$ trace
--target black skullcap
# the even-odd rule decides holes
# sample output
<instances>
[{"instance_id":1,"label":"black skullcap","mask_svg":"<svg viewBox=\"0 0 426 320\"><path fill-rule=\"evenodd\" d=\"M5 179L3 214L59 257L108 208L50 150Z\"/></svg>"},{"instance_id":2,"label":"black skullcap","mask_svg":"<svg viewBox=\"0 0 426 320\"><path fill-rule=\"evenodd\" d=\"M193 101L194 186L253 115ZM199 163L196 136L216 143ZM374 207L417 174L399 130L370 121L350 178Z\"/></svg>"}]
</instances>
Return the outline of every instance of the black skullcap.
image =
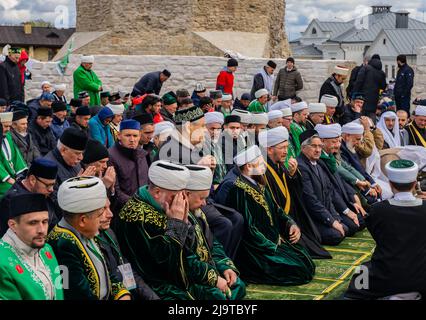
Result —
<instances>
[{"instance_id":1,"label":"black skullcap","mask_svg":"<svg viewBox=\"0 0 426 320\"><path fill-rule=\"evenodd\" d=\"M274 61L270 60L267 62L267 66L271 67L271 68L275 69L277 65L276 64Z\"/></svg>"},{"instance_id":2,"label":"black skullcap","mask_svg":"<svg viewBox=\"0 0 426 320\"><path fill-rule=\"evenodd\" d=\"M165 69L162 71L163 75L164 75L169 78L171 75L170 71L169 71L166 69Z\"/></svg>"},{"instance_id":3,"label":"black skullcap","mask_svg":"<svg viewBox=\"0 0 426 320\"><path fill-rule=\"evenodd\" d=\"M301 133L299 137L300 143L301 144L308 139L316 135L317 136L318 136L318 132L316 130L310 129Z\"/></svg>"},{"instance_id":4,"label":"black skullcap","mask_svg":"<svg viewBox=\"0 0 426 320\"><path fill-rule=\"evenodd\" d=\"M28 117L28 113L23 110L19 110L14 112L13 113L13 117L12 121L17 121L22 119Z\"/></svg>"},{"instance_id":5,"label":"black skullcap","mask_svg":"<svg viewBox=\"0 0 426 320\"><path fill-rule=\"evenodd\" d=\"M228 124L232 122L242 123L241 122L241 117L237 115L230 115L226 116L224 120L224 124Z\"/></svg>"},{"instance_id":6,"label":"black skullcap","mask_svg":"<svg viewBox=\"0 0 426 320\"><path fill-rule=\"evenodd\" d=\"M4 106L2 107L7 106L7 101L5 99L1 98L0 99L0 106Z\"/></svg>"},{"instance_id":7,"label":"black skullcap","mask_svg":"<svg viewBox=\"0 0 426 320\"><path fill-rule=\"evenodd\" d=\"M67 107L65 103L66 102L60 101L55 101L52 103L52 107L53 113L54 113L62 111L67 111Z\"/></svg>"},{"instance_id":8,"label":"black skullcap","mask_svg":"<svg viewBox=\"0 0 426 320\"><path fill-rule=\"evenodd\" d=\"M141 126L148 124L152 124L154 123L152 114L147 113L141 113L134 116L133 119L137 121L141 124Z\"/></svg>"},{"instance_id":9,"label":"black skullcap","mask_svg":"<svg viewBox=\"0 0 426 320\"><path fill-rule=\"evenodd\" d=\"M77 107L77 108L81 106L82 103L81 100L77 99L73 99L75 98L71 99L69 104L71 105L69 106Z\"/></svg>"},{"instance_id":10,"label":"black skullcap","mask_svg":"<svg viewBox=\"0 0 426 320\"><path fill-rule=\"evenodd\" d=\"M96 162L109 157L109 154L107 149L102 143L97 140L89 139L84 153L82 162L85 164L88 164Z\"/></svg>"},{"instance_id":11,"label":"black skullcap","mask_svg":"<svg viewBox=\"0 0 426 320\"><path fill-rule=\"evenodd\" d=\"M58 170L58 167L56 163L50 160L42 158L38 158L33 160L29 169L27 175L33 175L37 177L52 180L56 179L57 174Z\"/></svg>"},{"instance_id":12,"label":"black skullcap","mask_svg":"<svg viewBox=\"0 0 426 320\"><path fill-rule=\"evenodd\" d=\"M81 106L83 107L78 107L76 110L76 115L79 116L86 116L91 115L89 107L85 106Z\"/></svg>"},{"instance_id":13,"label":"black skullcap","mask_svg":"<svg viewBox=\"0 0 426 320\"><path fill-rule=\"evenodd\" d=\"M46 199L44 195L37 193L26 193L24 194L16 195L10 199L10 207L9 218L14 218L22 215L31 213L44 211L48 211Z\"/></svg>"},{"instance_id":14,"label":"black skullcap","mask_svg":"<svg viewBox=\"0 0 426 320\"><path fill-rule=\"evenodd\" d=\"M232 58L228 60L227 65L229 67L237 67L238 65L238 61L236 59Z\"/></svg>"},{"instance_id":15,"label":"black skullcap","mask_svg":"<svg viewBox=\"0 0 426 320\"><path fill-rule=\"evenodd\" d=\"M174 116L175 123L178 125L184 124L182 123L186 122L193 122L198 120L204 117L204 113L200 107L194 106L193 107L182 109L177 110Z\"/></svg>"},{"instance_id":16,"label":"black skullcap","mask_svg":"<svg viewBox=\"0 0 426 320\"><path fill-rule=\"evenodd\" d=\"M201 97L200 99L199 106L202 107L204 106L212 103L212 99L210 97L204 96L206 97Z\"/></svg>"},{"instance_id":17,"label":"black skullcap","mask_svg":"<svg viewBox=\"0 0 426 320\"><path fill-rule=\"evenodd\" d=\"M52 117L53 115L52 109L50 108L42 108L40 107L37 111L37 116Z\"/></svg>"},{"instance_id":18,"label":"black skullcap","mask_svg":"<svg viewBox=\"0 0 426 320\"><path fill-rule=\"evenodd\" d=\"M65 146L72 149L80 151L84 151L86 148L87 143L88 139L87 135L82 131L78 129L73 127L68 127L70 128L65 129L62 135L59 140Z\"/></svg>"}]
</instances>

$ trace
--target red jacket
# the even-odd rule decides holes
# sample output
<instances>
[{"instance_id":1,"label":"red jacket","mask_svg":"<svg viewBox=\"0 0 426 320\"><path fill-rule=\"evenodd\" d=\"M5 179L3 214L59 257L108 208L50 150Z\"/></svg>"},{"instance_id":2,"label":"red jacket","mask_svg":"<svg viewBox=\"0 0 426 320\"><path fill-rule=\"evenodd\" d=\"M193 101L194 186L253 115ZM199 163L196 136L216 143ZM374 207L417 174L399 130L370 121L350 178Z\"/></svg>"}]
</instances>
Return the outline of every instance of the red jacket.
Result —
<instances>
[{"instance_id":1,"label":"red jacket","mask_svg":"<svg viewBox=\"0 0 426 320\"><path fill-rule=\"evenodd\" d=\"M21 82L24 86L25 80L25 76L26 66L21 64L21 61L25 61L25 64L29 59L29 57L25 50L22 50L21 53L20 57L18 61L18 66L20 70L21 76Z\"/></svg>"},{"instance_id":2,"label":"red jacket","mask_svg":"<svg viewBox=\"0 0 426 320\"><path fill-rule=\"evenodd\" d=\"M224 68L219 74L217 78L216 89L217 90L221 90L223 93L233 95L234 77L233 73L228 70L228 68Z\"/></svg>"}]
</instances>

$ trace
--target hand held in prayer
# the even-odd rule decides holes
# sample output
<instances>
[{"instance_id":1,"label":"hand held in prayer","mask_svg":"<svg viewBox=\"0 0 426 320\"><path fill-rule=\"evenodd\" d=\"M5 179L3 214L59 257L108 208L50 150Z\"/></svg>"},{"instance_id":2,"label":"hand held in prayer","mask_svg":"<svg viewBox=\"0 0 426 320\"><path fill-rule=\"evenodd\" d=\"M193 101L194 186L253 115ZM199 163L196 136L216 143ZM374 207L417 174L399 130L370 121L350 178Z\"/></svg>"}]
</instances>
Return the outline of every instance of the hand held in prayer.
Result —
<instances>
[{"instance_id":1,"label":"hand held in prayer","mask_svg":"<svg viewBox=\"0 0 426 320\"><path fill-rule=\"evenodd\" d=\"M342 224L341 224L336 220L335 222L334 220L332 227L338 231L343 235L341 236L345 236L345 232L343 228Z\"/></svg>"},{"instance_id":2,"label":"hand held in prayer","mask_svg":"<svg viewBox=\"0 0 426 320\"><path fill-rule=\"evenodd\" d=\"M229 292L230 290L228 286L227 281L223 278L219 276L217 282L216 287L221 290L222 293L227 297L229 296Z\"/></svg>"},{"instance_id":3,"label":"hand held in prayer","mask_svg":"<svg viewBox=\"0 0 426 320\"><path fill-rule=\"evenodd\" d=\"M6 181L10 184L13 185L15 182L16 181L12 178L10 178Z\"/></svg>"},{"instance_id":4,"label":"hand held in prayer","mask_svg":"<svg viewBox=\"0 0 426 320\"><path fill-rule=\"evenodd\" d=\"M95 176L96 174L96 167L92 166L90 166L85 170L81 169L78 175L79 176Z\"/></svg>"},{"instance_id":5,"label":"hand held in prayer","mask_svg":"<svg viewBox=\"0 0 426 320\"><path fill-rule=\"evenodd\" d=\"M104 183L106 188L109 189L115 184L116 180L116 174L115 170L113 166L111 166L107 168L103 177L101 177Z\"/></svg>"},{"instance_id":6,"label":"hand held in prayer","mask_svg":"<svg viewBox=\"0 0 426 320\"><path fill-rule=\"evenodd\" d=\"M237 279L237 276L235 272L231 269L228 269L223 272L223 276L224 276L227 282L228 286L228 287L232 287L235 283Z\"/></svg>"},{"instance_id":7,"label":"hand held in prayer","mask_svg":"<svg viewBox=\"0 0 426 320\"><path fill-rule=\"evenodd\" d=\"M209 167L212 170L214 170L216 166L216 162L215 158L211 155L209 155L200 159L200 161L196 164L203 166Z\"/></svg>"},{"instance_id":8,"label":"hand held in prayer","mask_svg":"<svg viewBox=\"0 0 426 320\"><path fill-rule=\"evenodd\" d=\"M357 187L363 191L367 190L369 187L369 183L366 181L362 181L358 180L356 184Z\"/></svg>"},{"instance_id":9,"label":"hand held in prayer","mask_svg":"<svg viewBox=\"0 0 426 320\"><path fill-rule=\"evenodd\" d=\"M357 214L352 211L348 211L350 212L346 215L359 227L360 226L359 223Z\"/></svg>"},{"instance_id":10,"label":"hand held in prayer","mask_svg":"<svg viewBox=\"0 0 426 320\"><path fill-rule=\"evenodd\" d=\"M360 121L364 128L365 132L366 132L370 131L370 123L368 117L364 116L361 116L360 119ZM361 112L361 108L358 109L360 110L356 112Z\"/></svg>"},{"instance_id":11,"label":"hand held in prayer","mask_svg":"<svg viewBox=\"0 0 426 320\"><path fill-rule=\"evenodd\" d=\"M294 176L296 172L298 167L298 163L297 160L292 157L291 157L288 162L288 169L290 176Z\"/></svg>"},{"instance_id":12,"label":"hand held in prayer","mask_svg":"<svg viewBox=\"0 0 426 320\"><path fill-rule=\"evenodd\" d=\"M292 244L296 244L299 240L301 236L301 232L298 226L294 225L291 225L289 233L290 239L289 239Z\"/></svg>"},{"instance_id":13,"label":"hand held in prayer","mask_svg":"<svg viewBox=\"0 0 426 320\"><path fill-rule=\"evenodd\" d=\"M176 194L170 206L166 201L165 206L166 215L170 218L185 221L185 218L187 221L188 214L187 210L187 206L188 206L186 198L183 191L181 191Z\"/></svg>"}]
</instances>

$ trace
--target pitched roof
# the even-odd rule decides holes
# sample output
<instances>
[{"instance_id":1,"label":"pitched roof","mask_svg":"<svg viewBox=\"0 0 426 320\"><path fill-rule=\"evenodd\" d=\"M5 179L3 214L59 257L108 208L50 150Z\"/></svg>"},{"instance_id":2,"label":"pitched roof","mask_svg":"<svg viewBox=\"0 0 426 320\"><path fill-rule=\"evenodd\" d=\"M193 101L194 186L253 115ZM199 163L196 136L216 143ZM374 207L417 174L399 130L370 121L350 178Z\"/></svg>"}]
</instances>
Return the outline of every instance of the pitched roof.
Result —
<instances>
[{"instance_id":1,"label":"pitched roof","mask_svg":"<svg viewBox=\"0 0 426 320\"><path fill-rule=\"evenodd\" d=\"M297 57L303 57L301 56L307 57L311 57L309 56L316 57L322 57L323 53L319 50L313 45L301 45L298 43L291 43L292 56Z\"/></svg>"},{"instance_id":2,"label":"pitched roof","mask_svg":"<svg viewBox=\"0 0 426 320\"><path fill-rule=\"evenodd\" d=\"M418 47L426 46L426 28L424 29L387 29L383 30L389 40L394 46L398 53L399 54L411 55L415 55Z\"/></svg>"},{"instance_id":3,"label":"pitched roof","mask_svg":"<svg viewBox=\"0 0 426 320\"><path fill-rule=\"evenodd\" d=\"M367 19L368 23L368 28L361 29L352 22L352 26L350 29L336 37L331 37L329 41L332 42L373 42L380 32L384 29L395 29L396 14L393 12L384 13L370 14L367 16L363 17L363 19ZM410 18L408 20L408 29L426 29L426 23Z\"/></svg>"},{"instance_id":4,"label":"pitched roof","mask_svg":"<svg viewBox=\"0 0 426 320\"><path fill-rule=\"evenodd\" d=\"M49 27L32 27L32 31L31 34L24 34L24 26L0 26L0 45L4 45L9 44L13 46L32 46L55 47L61 48L69 37L75 32L75 28L65 29L60 29Z\"/></svg>"},{"instance_id":5,"label":"pitched roof","mask_svg":"<svg viewBox=\"0 0 426 320\"><path fill-rule=\"evenodd\" d=\"M341 34L353 27L353 22L351 21L347 22L335 21L321 21L317 19L315 19L322 31L327 32L327 31L331 33L331 38L336 37Z\"/></svg>"}]
</instances>

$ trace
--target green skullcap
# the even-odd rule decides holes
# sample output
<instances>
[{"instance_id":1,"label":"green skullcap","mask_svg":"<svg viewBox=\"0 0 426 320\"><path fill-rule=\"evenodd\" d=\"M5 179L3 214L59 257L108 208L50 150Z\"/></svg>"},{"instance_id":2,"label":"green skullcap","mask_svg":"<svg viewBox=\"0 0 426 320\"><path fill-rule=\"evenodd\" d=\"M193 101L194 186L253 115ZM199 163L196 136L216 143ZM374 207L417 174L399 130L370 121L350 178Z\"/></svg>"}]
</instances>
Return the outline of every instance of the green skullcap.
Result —
<instances>
[{"instance_id":1,"label":"green skullcap","mask_svg":"<svg viewBox=\"0 0 426 320\"><path fill-rule=\"evenodd\" d=\"M177 103L177 99L172 95L169 93L165 93L167 94L164 94L162 98L164 105L171 105L175 103Z\"/></svg>"},{"instance_id":2,"label":"green skullcap","mask_svg":"<svg viewBox=\"0 0 426 320\"><path fill-rule=\"evenodd\" d=\"M400 169L405 169L410 168L416 165L415 164L413 161L409 160L402 159L400 160L395 160L391 161L390 166L391 168Z\"/></svg>"}]
</instances>

